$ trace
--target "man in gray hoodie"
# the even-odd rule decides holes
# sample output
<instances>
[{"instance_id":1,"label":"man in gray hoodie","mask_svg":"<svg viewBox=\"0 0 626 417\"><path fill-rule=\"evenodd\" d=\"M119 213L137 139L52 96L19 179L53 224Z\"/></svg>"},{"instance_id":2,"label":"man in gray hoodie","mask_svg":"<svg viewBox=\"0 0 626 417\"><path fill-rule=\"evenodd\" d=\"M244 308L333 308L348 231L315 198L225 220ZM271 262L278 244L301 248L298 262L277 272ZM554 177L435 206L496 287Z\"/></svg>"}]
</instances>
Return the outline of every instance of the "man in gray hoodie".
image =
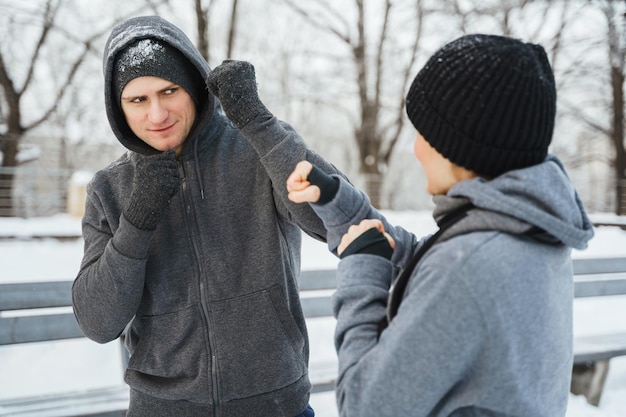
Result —
<instances>
[{"instance_id":1,"label":"man in gray hoodie","mask_svg":"<svg viewBox=\"0 0 626 417\"><path fill-rule=\"evenodd\" d=\"M308 376L309 343L296 280L300 270L301 230L323 241L327 231L311 207L289 202L284 184L296 162L305 159L332 175L339 172L308 148L294 130L260 106L254 114L223 116L218 99L208 92L206 80L212 70L185 34L177 26L155 16L130 19L114 28L104 50L104 83L106 111L114 135L130 151L96 174L89 184L83 225L84 255L73 289L74 312L84 335L102 344L124 335L130 358L124 377L130 388L129 416L311 417L315 414L308 405L311 385ZM231 91L230 101L239 99Z\"/></svg>"},{"instance_id":2,"label":"man in gray hoodie","mask_svg":"<svg viewBox=\"0 0 626 417\"><path fill-rule=\"evenodd\" d=\"M571 248L584 249L594 230L561 162L547 151L552 139L556 108L556 91L552 71L543 47L506 37L486 35L467 35L445 45L430 58L414 80L406 99L406 111L417 132L414 151L426 174L428 191L434 196L434 217L441 229L433 236L421 239L389 222L369 204L368 198L339 177L330 176L307 161L298 164L287 183L292 201L312 203L328 229L328 247L341 257L333 309L337 322L335 341L339 359L337 399L341 417L563 417L566 412L572 367L572 319L573 289Z\"/></svg>"}]
</instances>

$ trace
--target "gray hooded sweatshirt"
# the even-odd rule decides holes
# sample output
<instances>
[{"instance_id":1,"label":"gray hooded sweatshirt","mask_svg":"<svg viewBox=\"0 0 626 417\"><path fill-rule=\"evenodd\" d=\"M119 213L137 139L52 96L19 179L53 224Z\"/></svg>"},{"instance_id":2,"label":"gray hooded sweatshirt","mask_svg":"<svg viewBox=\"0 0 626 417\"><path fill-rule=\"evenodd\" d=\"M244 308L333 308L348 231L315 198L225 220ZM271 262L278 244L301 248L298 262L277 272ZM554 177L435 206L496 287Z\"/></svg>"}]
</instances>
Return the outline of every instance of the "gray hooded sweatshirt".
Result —
<instances>
[{"instance_id":1,"label":"gray hooded sweatshirt","mask_svg":"<svg viewBox=\"0 0 626 417\"><path fill-rule=\"evenodd\" d=\"M442 235L441 240L428 250L414 269L396 315L377 341L377 325L386 313L386 304L392 280L424 242L401 228L390 225L380 213L372 209L366 196L342 180L335 198L325 205L313 205L327 227L329 248L334 251L349 226L367 218L380 218L396 244L391 260L376 255L360 254L349 255L340 261L338 269L338 287L332 302L337 322L335 341L339 359L337 399L341 417L436 417L558 417L565 416L572 368L572 317L573 289L571 248L583 249L594 234L592 226L560 162L550 155L545 162L535 166L506 173L490 181L475 179L458 183L444 196L434 197L436 220L470 200L476 208Z\"/></svg>"},{"instance_id":2,"label":"gray hooded sweatshirt","mask_svg":"<svg viewBox=\"0 0 626 417\"><path fill-rule=\"evenodd\" d=\"M142 17L129 20L114 29L107 43L104 56L105 100L110 124L118 140L130 151L96 174L87 189L86 211L83 221L84 257L73 287L74 312L84 335L102 344L113 340L125 332L130 359L124 378L131 388L130 416L242 416L292 417L304 411L309 399L308 357L309 344L296 281L300 268L301 230L323 241L326 233L321 221L309 206L290 203L284 182L299 160L306 159L333 175L338 171L309 149L292 128L274 118L248 124L241 132L220 111L218 100L204 90L203 107L197 111L197 120L178 159L181 186L155 231L137 230L122 214L132 187L134 171L133 157L156 152L131 133L113 94L112 74L115 57L123 48L141 38L158 38L181 51L205 80L211 69L188 38L177 28L159 17Z\"/></svg>"}]
</instances>

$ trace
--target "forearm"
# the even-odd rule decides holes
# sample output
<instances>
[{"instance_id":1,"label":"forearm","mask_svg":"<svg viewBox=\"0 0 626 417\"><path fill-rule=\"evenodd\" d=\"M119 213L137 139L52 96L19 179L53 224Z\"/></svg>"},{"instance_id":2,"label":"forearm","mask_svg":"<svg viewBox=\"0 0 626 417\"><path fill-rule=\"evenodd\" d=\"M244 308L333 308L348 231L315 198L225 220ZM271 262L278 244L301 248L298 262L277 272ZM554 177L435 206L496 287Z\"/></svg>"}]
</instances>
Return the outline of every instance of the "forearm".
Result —
<instances>
[{"instance_id":1,"label":"forearm","mask_svg":"<svg viewBox=\"0 0 626 417\"><path fill-rule=\"evenodd\" d=\"M207 84L209 91L219 99L225 113L257 152L262 163L273 184L275 197L278 201L277 208L281 216L295 222L307 233L322 240L326 239L326 232L320 220L308 205L296 205L289 200L285 185L291 172L298 162L305 160L315 164L322 170L330 174L339 174L338 170L306 146L301 137L288 125L279 121L262 102L258 95L254 66L250 62L226 60L208 75Z\"/></svg>"},{"instance_id":2,"label":"forearm","mask_svg":"<svg viewBox=\"0 0 626 417\"><path fill-rule=\"evenodd\" d=\"M244 127L241 132L244 136L255 149L267 174L271 178L275 194L286 211L289 218L298 223L304 231L325 240L326 232L320 219L308 204L297 204L290 201L285 185L287 179L298 162L302 160L307 160L314 164L329 175L337 175L343 177L343 174L327 161L308 147L302 138L291 126L273 117L259 122L255 120Z\"/></svg>"},{"instance_id":3,"label":"forearm","mask_svg":"<svg viewBox=\"0 0 626 417\"><path fill-rule=\"evenodd\" d=\"M337 322L335 334L335 345L339 361L339 374L336 388L339 409L342 416L377 417L385 416L385 410L393 415L397 408L381 407L380 396L390 399L395 398L394 391L398 389L392 382L398 374L397 364L403 362L408 358L402 358L383 364L381 360L389 360L390 356L377 343L378 322L385 317L387 296L393 273L393 269L389 261L375 255L353 255L341 261L338 267L338 287L333 299L333 309Z\"/></svg>"},{"instance_id":4,"label":"forearm","mask_svg":"<svg viewBox=\"0 0 626 417\"><path fill-rule=\"evenodd\" d=\"M471 292L458 277L464 273L447 276L442 272L438 262L421 271L419 280L414 277L410 288L403 301L401 311L378 338L378 322L385 316L388 291L397 271L386 259L375 255L351 255L340 261L337 272L338 284L333 300L333 311L337 319L335 343L339 360L339 373L336 390L341 416L378 417L405 415L420 416L433 415L433 411L444 397L462 380L485 349L486 336L479 304L471 301ZM441 366L454 357L454 366ZM449 269L458 272L458 264Z\"/></svg>"},{"instance_id":5,"label":"forearm","mask_svg":"<svg viewBox=\"0 0 626 417\"><path fill-rule=\"evenodd\" d=\"M335 174L344 176L339 170L311 149L297 132L288 124L274 117L264 117L247 124L241 132L258 154L270 177L278 176L282 182L278 185L281 193L286 195L285 182L299 161L307 160L329 175Z\"/></svg>"},{"instance_id":6,"label":"forearm","mask_svg":"<svg viewBox=\"0 0 626 417\"><path fill-rule=\"evenodd\" d=\"M97 231L89 224L84 224L83 231L85 238L85 253L82 266L73 285L72 292L74 312L83 333L91 339L100 343L106 343L118 337L135 314L140 303L143 291L147 250L151 238L154 232L140 230L131 225L122 216L119 227L112 238L108 234Z\"/></svg>"}]
</instances>

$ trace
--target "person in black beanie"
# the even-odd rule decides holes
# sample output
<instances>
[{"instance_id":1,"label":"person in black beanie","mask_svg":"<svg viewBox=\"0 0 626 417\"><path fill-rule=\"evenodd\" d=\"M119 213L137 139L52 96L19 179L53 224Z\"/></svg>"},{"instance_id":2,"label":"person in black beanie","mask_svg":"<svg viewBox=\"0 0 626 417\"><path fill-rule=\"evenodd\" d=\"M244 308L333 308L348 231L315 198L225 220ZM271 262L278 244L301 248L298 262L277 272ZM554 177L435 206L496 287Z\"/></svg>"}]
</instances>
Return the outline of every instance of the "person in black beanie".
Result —
<instances>
[{"instance_id":1,"label":"person in black beanie","mask_svg":"<svg viewBox=\"0 0 626 417\"><path fill-rule=\"evenodd\" d=\"M335 395L341 417L443 417L484 416L549 417L566 416L572 368L572 248L584 249L593 235L593 226L560 160L547 152L552 139L556 109L555 80L546 54L542 46L503 36L472 34L457 39L440 48L417 74L406 97L406 112L417 132L414 151L423 168L435 207L433 215L440 229L435 234L421 238L390 222L370 205L368 197L339 176L329 175L309 161L298 162L286 183L291 201L310 204L325 223L329 249L340 257L333 308L337 323L335 342L340 366Z\"/></svg>"},{"instance_id":2,"label":"person in black beanie","mask_svg":"<svg viewBox=\"0 0 626 417\"><path fill-rule=\"evenodd\" d=\"M128 152L95 175L89 184L83 222L84 256L72 289L74 313L84 335L102 344L123 336L130 355L124 377L131 390L127 416L174 417L220 416L225 417L314 417L309 401L311 385L308 374L309 342L296 279L299 273L302 231L325 242L326 230L312 208L289 201L284 185L293 165L305 158L326 173L342 176L336 168L312 151L289 125L275 118L258 99L253 67L245 67L248 82L231 84L223 70L217 70L210 79L222 87L209 91L207 79L213 74L207 62L180 28L155 15L129 19L114 28L106 44L103 59L105 104L111 130ZM227 117L221 109L232 109L237 101L246 105Z\"/></svg>"}]
</instances>

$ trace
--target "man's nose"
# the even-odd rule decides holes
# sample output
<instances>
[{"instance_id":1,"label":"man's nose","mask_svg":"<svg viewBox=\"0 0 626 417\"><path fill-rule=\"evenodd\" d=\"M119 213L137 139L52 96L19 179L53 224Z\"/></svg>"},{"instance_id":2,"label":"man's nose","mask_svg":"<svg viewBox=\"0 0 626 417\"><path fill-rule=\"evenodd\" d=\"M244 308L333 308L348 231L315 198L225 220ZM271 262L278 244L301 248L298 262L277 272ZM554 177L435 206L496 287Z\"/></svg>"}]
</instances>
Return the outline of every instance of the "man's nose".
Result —
<instances>
[{"instance_id":1,"label":"man's nose","mask_svg":"<svg viewBox=\"0 0 626 417\"><path fill-rule=\"evenodd\" d=\"M156 124L161 123L166 120L168 116L168 112L166 108L162 104L159 100L153 100L150 106L148 117L150 122Z\"/></svg>"}]
</instances>

